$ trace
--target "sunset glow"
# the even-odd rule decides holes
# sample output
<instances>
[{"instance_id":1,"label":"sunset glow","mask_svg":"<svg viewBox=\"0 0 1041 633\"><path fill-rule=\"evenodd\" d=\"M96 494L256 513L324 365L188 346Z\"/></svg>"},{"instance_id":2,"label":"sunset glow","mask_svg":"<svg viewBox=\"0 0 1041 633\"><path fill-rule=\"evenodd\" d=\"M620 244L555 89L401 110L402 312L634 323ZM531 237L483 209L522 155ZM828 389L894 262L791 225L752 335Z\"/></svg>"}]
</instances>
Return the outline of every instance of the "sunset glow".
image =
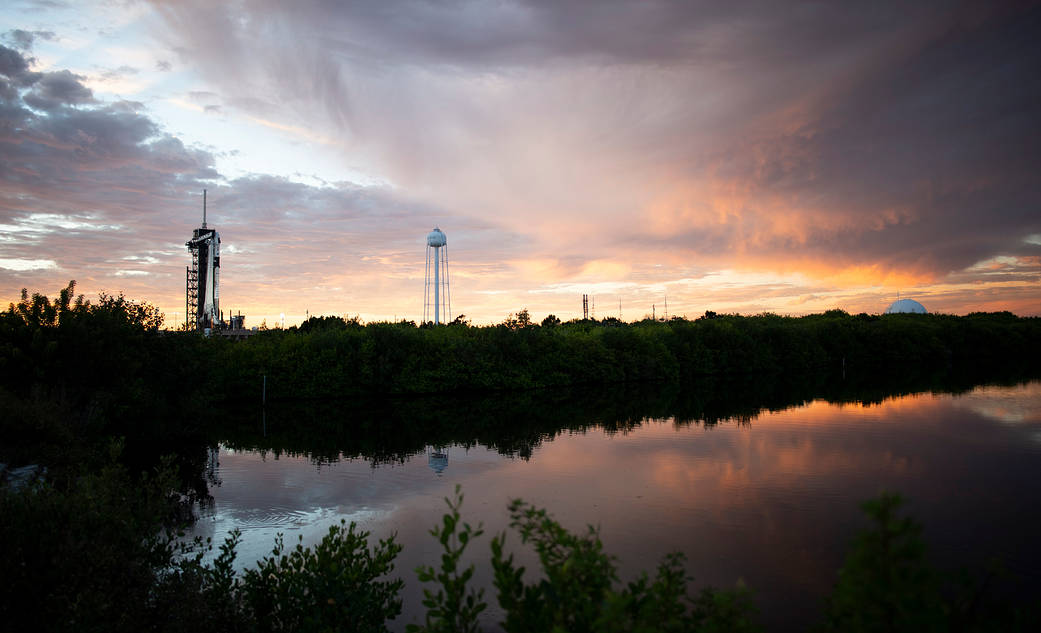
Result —
<instances>
[{"instance_id":1,"label":"sunset glow","mask_svg":"<svg viewBox=\"0 0 1041 633\"><path fill-rule=\"evenodd\" d=\"M595 298L596 316L636 320L664 310L693 318L707 311L801 315L833 309L880 314L897 296L917 299L932 312L1008 311L1041 316L1041 85L1037 80L1040 9L1028 2L973 6L947 2L726 5L694 2L584 3L390 3L143 1L61 3L15 0L0 10L0 304L17 301L22 288L53 295L72 278L88 299L105 290L158 305L171 327L184 320L186 241L202 219L202 189L208 190L208 221L222 236L220 307L247 315L246 326L300 323L308 315L356 315L367 321L422 318L425 235L437 225L448 235L452 309L478 323L495 323L526 307L534 319L581 317L583 293Z\"/></svg>"}]
</instances>

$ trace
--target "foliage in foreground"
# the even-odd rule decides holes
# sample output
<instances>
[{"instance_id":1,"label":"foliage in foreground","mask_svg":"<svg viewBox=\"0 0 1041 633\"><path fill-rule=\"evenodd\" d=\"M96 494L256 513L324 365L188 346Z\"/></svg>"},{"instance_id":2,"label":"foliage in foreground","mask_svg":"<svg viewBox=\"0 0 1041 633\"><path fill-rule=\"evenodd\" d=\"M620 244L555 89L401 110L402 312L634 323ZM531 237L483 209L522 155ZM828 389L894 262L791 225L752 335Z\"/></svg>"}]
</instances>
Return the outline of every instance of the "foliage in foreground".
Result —
<instances>
[{"instance_id":1,"label":"foliage in foreground","mask_svg":"<svg viewBox=\"0 0 1041 633\"><path fill-rule=\"evenodd\" d=\"M0 622L11 630L44 630L115 631L136 629L143 619L149 619L154 587L158 587L164 569L172 560L172 551L162 536L162 528L171 507L162 492L172 483L168 476L133 478L119 465L109 465L94 473L80 477L66 490L46 481L36 481L17 491L0 485L0 575L4 586L0 600Z\"/></svg>"},{"instance_id":2,"label":"foliage in foreground","mask_svg":"<svg viewBox=\"0 0 1041 633\"><path fill-rule=\"evenodd\" d=\"M756 612L747 590L742 585L732 590L703 589L695 599L687 593L688 577L684 570L685 559L681 553L669 554L659 566L652 581L645 572L636 580L620 588L613 556L607 554L596 530L590 526L584 534L571 534L543 510L517 499L510 504L511 526L519 532L522 544L532 544L539 558L543 579L531 584L524 582L525 568L515 566L513 554L504 555L505 534L498 535L492 542L492 560L499 603L506 613L504 630L516 633L550 631L586 632L641 631L759 631L754 619Z\"/></svg>"},{"instance_id":3,"label":"foliage in foreground","mask_svg":"<svg viewBox=\"0 0 1041 633\"><path fill-rule=\"evenodd\" d=\"M899 495L884 493L860 506L874 525L856 537L847 556L832 594L826 600L822 623L816 630L821 633L883 633L895 631L935 632L950 631L1034 631L1041 613L1041 604L1011 608L990 591L988 586L996 572L992 570L982 579L966 575L953 578L941 573L929 564L921 525L909 517L898 515L902 500Z\"/></svg>"},{"instance_id":4,"label":"foliage in foreground","mask_svg":"<svg viewBox=\"0 0 1041 633\"><path fill-rule=\"evenodd\" d=\"M287 554L280 534L270 557L266 557L244 573L238 598L258 630L281 631L384 631L386 621L400 614L402 603L398 596L404 581L384 579L394 570L393 561L402 548L392 537L380 540L371 550L368 545L368 532L358 531L355 522L346 527L342 522L339 526L331 526L327 535L313 548L299 544Z\"/></svg>"},{"instance_id":5,"label":"foliage in foreground","mask_svg":"<svg viewBox=\"0 0 1041 633\"><path fill-rule=\"evenodd\" d=\"M468 591L467 585L473 576L475 569L473 563L460 571L460 561L468 545L484 533L480 525L475 529L467 523L461 523L460 509L464 498L457 484L454 499L445 499L449 512L443 515L442 523L430 530L430 534L438 540L443 550L440 569L435 570L432 566L422 565L415 570L419 579L423 583L435 582L440 587L435 591L425 587L423 604L427 609L424 626L410 625L408 629L409 633L473 633L479 630L478 616L487 606L483 599L484 589Z\"/></svg>"},{"instance_id":6,"label":"foliage in foreground","mask_svg":"<svg viewBox=\"0 0 1041 633\"><path fill-rule=\"evenodd\" d=\"M319 544L287 550L279 537L271 554L239 574L234 567L238 533L231 533L212 562L205 563L203 550L179 550L172 535L158 529L168 505L161 493L172 480L165 474L134 480L121 467L113 466L63 492L41 481L20 490L0 489L0 541L6 546L0 569L8 589L0 597L0 620L14 629L100 631L386 631L388 622L401 614L403 580L393 577L394 561L401 548L392 536L370 546L369 535L354 524L333 526ZM496 597L504 615L499 625L508 632L582 631L757 631L756 611L749 591L741 586L728 590L706 588L691 596L682 554L669 554L653 573L623 584L595 529L572 534L543 510L517 499L509 506L511 525L537 555L540 567L531 578L506 550L505 532L492 538L491 559ZM928 563L919 525L898 513L900 498L884 494L863 506L874 526L857 537L824 610L818 631L1028 631L1039 614L1035 604L1030 610L1009 609L981 582L946 583ZM462 496L457 489L440 524L430 531L444 548L439 567L421 565L416 571L420 581L432 585L424 590L425 622L407 627L411 633L478 631L486 604L483 592L469 587L476 565L462 566L463 554L483 531L461 521Z\"/></svg>"}]
</instances>

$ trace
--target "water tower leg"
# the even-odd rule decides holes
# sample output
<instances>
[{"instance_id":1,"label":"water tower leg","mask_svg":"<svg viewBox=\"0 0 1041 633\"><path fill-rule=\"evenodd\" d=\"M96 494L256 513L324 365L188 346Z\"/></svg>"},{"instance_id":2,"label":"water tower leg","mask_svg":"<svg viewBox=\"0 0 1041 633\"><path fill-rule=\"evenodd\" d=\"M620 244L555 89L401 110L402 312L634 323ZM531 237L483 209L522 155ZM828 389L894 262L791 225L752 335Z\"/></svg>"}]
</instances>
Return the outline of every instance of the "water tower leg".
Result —
<instances>
[{"instance_id":1,"label":"water tower leg","mask_svg":"<svg viewBox=\"0 0 1041 633\"><path fill-rule=\"evenodd\" d=\"M439 262L439 248L435 247L434 252L434 324L439 324L440 311L439 294L440 283L439 282L439 271L440 267Z\"/></svg>"}]
</instances>

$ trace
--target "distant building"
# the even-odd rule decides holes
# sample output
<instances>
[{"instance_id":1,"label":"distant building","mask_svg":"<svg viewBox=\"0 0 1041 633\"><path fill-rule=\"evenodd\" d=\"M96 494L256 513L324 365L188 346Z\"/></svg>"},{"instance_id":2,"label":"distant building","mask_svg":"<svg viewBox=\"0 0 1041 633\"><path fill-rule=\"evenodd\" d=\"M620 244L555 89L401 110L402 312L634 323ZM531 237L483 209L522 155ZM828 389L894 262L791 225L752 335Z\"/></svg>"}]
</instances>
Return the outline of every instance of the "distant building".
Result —
<instances>
[{"instance_id":1,"label":"distant building","mask_svg":"<svg viewBox=\"0 0 1041 633\"><path fill-rule=\"evenodd\" d=\"M892 303L885 311L886 314L905 313L927 314L926 308L920 303L911 299L901 299Z\"/></svg>"}]
</instances>

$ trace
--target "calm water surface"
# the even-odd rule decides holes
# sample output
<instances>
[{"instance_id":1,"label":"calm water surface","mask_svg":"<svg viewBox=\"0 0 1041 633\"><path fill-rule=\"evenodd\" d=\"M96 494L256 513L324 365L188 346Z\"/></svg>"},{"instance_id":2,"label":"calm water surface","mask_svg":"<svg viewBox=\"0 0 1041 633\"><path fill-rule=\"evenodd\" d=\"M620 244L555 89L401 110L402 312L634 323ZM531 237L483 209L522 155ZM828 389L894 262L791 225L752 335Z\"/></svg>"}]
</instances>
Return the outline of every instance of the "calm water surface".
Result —
<instances>
[{"instance_id":1,"label":"calm water surface","mask_svg":"<svg viewBox=\"0 0 1041 633\"><path fill-rule=\"evenodd\" d=\"M527 459L505 456L483 446L448 446L446 465L427 452L396 463L375 465L364 459L321 460L262 451L219 449L214 504L203 511L194 533L221 539L233 527L243 531L239 560L244 566L269 553L276 533L285 533L286 543L314 543L339 520L355 521L378 538L395 532L404 546L396 570L406 579L405 612L393 625L399 629L421 617L421 588L411 570L421 563L435 563L439 553L429 531L445 509L443 498L459 483L465 492L464 519L483 523L488 533L474 545L480 583L490 584L489 535L508 529L507 503L516 496L548 509L572 531L598 525L607 549L618 557L622 579L653 568L665 553L678 550L686 553L694 585L731 586L740 579L752 588L768 630L800 630L815 620L822 597L828 593L852 535L867 525L856 506L883 489L897 491L908 499L907 510L925 526L925 536L936 564L953 570L999 557L1009 571L1012 590L1028 594L1041 588L1041 549L1037 542L1041 500L1041 381L1014 387L981 387L963 395L927 394L898 397L871 405L832 404L821 401L708 426L665 419L645 419L631 431L610 433L600 429L561 432L540 442ZM489 588L488 627L501 617ZM512 543L523 561L534 562L511 534Z\"/></svg>"}]
</instances>

